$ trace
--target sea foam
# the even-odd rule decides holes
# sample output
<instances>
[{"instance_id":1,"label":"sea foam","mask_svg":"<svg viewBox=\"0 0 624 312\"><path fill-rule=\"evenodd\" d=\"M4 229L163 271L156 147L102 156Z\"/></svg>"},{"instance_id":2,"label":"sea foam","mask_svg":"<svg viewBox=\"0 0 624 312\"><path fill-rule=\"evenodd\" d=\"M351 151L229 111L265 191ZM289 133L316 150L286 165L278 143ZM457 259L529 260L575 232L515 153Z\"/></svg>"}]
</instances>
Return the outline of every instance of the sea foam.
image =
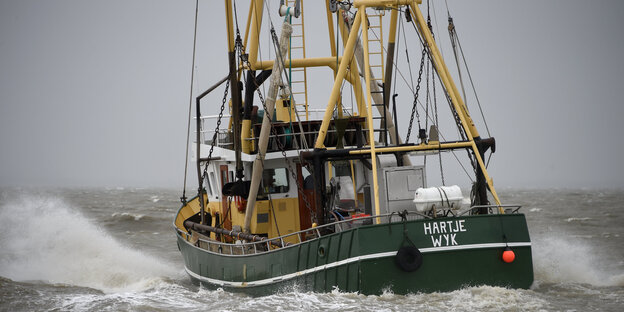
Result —
<instances>
[{"instance_id":1,"label":"sea foam","mask_svg":"<svg viewBox=\"0 0 624 312\"><path fill-rule=\"evenodd\" d=\"M584 283L596 286L624 286L624 272L610 272L610 270L601 264L601 251L587 244L564 233L550 232L549 236L535 237L532 239L533 243L533 258L535 274L535 278L538 282L555 283Z\"/></svg>"},{"instance_id":2,"label":"sea foam","mask_svg":"<svg viewBox=\"0 0 624 312\"><path fill-rule=\"evenodd\" d=\"M42 281L54 284L66 284L93 288L106 292L128 291L145 289L153 286L158 280L178 274L174 265L169 265L158 259L126 246L116 240L73 207L61 199L53 196L20 195L0 205L0 275L17 281Z\"/></svg>"}]
</instances>

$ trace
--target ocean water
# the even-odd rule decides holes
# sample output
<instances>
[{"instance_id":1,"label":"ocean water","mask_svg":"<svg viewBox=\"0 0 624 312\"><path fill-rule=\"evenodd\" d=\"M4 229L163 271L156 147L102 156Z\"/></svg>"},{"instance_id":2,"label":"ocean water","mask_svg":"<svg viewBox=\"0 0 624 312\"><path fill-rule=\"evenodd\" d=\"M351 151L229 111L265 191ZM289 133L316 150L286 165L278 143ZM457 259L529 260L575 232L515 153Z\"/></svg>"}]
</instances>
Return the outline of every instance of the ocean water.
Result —
<instances>
[{"instance_id":1,"label":"ocean water","mask_svg":"<svg viewBox=\"0 0 624 312\"><path fill-rule=\"evenodd\" d=\"M0 311L267 311L325 311L330 310L353 311L624 311L624 190L529 190L502 189L498 192L506 203L523 205L522 211L527 215L533 246L535 282L531 289L523 290L484 286L466 288L450 292L403 295L388 293L377 296L368 296L336 290L330 293L299 292L296 287L263 297L253 297L221 290L208 290L192 284L183 269L183 263L176 246L172 220L178 208L180 192L175 190L114 188L110 189L54 189L50 190L0 189Z\"/></svg>"}]
</instances>

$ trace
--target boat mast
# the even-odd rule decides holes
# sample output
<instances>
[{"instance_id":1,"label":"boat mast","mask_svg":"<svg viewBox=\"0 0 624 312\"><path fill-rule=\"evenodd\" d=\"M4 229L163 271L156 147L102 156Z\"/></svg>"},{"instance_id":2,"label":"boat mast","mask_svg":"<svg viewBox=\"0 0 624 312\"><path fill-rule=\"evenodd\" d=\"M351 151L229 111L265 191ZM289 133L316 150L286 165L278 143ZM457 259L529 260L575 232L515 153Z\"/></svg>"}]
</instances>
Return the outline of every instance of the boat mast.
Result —
<instances>
[{"instance_id":1,"label":"boat mast","mask_svg":"<svg viewBox=\"0 0 624 312\"><path fill-rule=\"evenodd\" d=\"M381 121L380 127L386 128L390 139L390 143L394 145L400 145L403 143L398 133L395 123L392 118L393 113L390 112L389 101L385 98L389 96L389 88L391 84L391 74L389 75L390 79L385 78L385 73L383 78L385 82L383 89L378 85L372 71L369 71L371 76L370 82L371 96L379 114L384 117ZM362 73L367 72L366 68L371 68L365 65L364 55L365 53L361 42L357 41L355 48L355 60ZM396 28L398 16L397 10L392 10L391 17L389 46L392 42L394 48L394 39L396 35ZM401 157L402 164L406 166L411 166L411 160L407 154L403 154ZM385 66L392 68L393 60L393 55L388 54L387 59L390 62ZM365 117L369 114L366 109L360 109L360 114ZM348 24L344 32L350 32ZM353 70L353 66L349 69ZM384 103L386 105L378 105ZM368 52L371 50L367 48ZM370 65L370 57L369 62Z\"/></svg>"},{"instance_id":2,"label":"boat mast","mask_svg":"<svg viewBox=\"0 0 624 312\"><path fill-rule=\"evenodd\" d=\"M427 45L434 63L435 68L448 92L452 104L459 117L467 136L468 141L464 144L451 144L447 146L462 145L472 148L478 164L477 175L482 174L498 206L501 204L485 166L482 155L483 150L479 149L477 142L482 140L456 87L442 58L437 46L422 14L417 4L423 2L418 0L354 0L353 5L358 8L348 40L342 56L351 56L355 48L360 24L367 25L366 21L362 22L367 7L397 7L403 5L409 5L417 27ZM315 145L316 149L323 149L323 145L339 94L342 82L345 78L347 66L350 62L341 60L328 103ZM370 149L358 151L356 153L369 153L374 160L375 151L374 140L370 139ZM373 160L373 170L375 195L377 199L376 162ZM364 38L365 62L368 58L367 40L363 31ZM370 78L367 82L367 97L371 97ZM406 148L412 150L421 149L420 145ZM384 149L400 151L402 147ZM372 130L372 122L368 122L371 130ZM372 101L368 100L369 106Z\"/></svg>"},{"instance_id":3,"label":"boat mast","mask_svg":"<svg viewBox=\"0 0 624 312\"><path fill-rule=\"evenodd\" d=\"M473 151L478 164L477 173L478 178L480 174L482 174L498 206L501 213L503 213L503 209L500 207L501 203L493 185L492 179L490 178L483 161L482 152L476 143L481 140L479 133L472 119L469 114L466 106L457 88L454 83L435 42L423 16L415 0L410 3L411 11L419 31L422 35L427 45L433 59L435 68L439 75L451 99L452 104L460 119Z\"/></svg>"},{"instance_id":4,"label":"boat mast","mask_svg":"<svg viewBox=\"0 0 624 312\"><path fill-rule=\"evenodd\" d=\"M367 116L367 120L369 127L369 139L371 160L374 185L374 194L375 214L380 215L379 189L378 182L377 162L375 146L374 127L372 116L372 108L373 104L372 99L371 73L370 64L368 29L368 18L366 12L366 5L360 5L358 11L358 15L360 15L362 29L364 60L364 70L366 86L366 97L367 95L366 103L368 115ZM381 222L379 216L376 220L377 225ZM356 27L353 32L357 34L358 30Z\"/></svg>"}]
</instances>

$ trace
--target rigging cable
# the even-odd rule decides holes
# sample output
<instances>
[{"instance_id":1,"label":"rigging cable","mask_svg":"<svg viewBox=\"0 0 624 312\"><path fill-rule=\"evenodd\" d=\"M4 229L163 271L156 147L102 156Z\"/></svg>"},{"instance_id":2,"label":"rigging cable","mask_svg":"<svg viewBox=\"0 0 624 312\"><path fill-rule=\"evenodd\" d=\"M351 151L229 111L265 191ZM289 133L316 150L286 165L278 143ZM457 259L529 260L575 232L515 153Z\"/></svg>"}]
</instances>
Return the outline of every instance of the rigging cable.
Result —
<instances>
[{"instance_id":1,"label":"rigging cable","mask_svg":"<svg viewBox=\"0 0 624 312\"><path fill-rule=\"evenodd\" d=\"M444 85L440 76L438 74L438 79L439 79L443 88L445 96L449 105L450 109L452 113L459 131L463 139L463 133L461 133L462 129L460 120L457 114L453 108L449 95ZM418 30L413 20L411 24L419 39L421 44L423 47L428 46L425 41L421 34ZM435 36L430 22L430 18L428 18L428 22L427 24L432 36L435 41ZM427 55L429 60L433 63L433 57L431 51L427 49ZM434 65L435 72L437 73L437 69ZM422 106L423 107L422 103L418 103Z\"/></svg>"},{"instance_id":2,"label":"rigging cable","mask_svg":"<svg viewBox=\"0 0 624 312\"><path fill-rule=\"evenodd\" d=\"M409 143L409 140L411 133L414 118L414 114L417 119L418 128L421 129L421 125L419 115L417 110L418 98L422 76L424 66L425 56L427 52L427 47L423 46L420 65L418 78L416 88L414 95L414 99L411 116L406 137L406 143ZM409 59L406 48L406 55L409 61Z\"/></svg>"},{"instance_id":3,"label":"rigging cable","mask_svg":"<svg viewBox=\"0 0 624 312\"><path fill-rule=\"evenodd\" d=\"M448 20L449 24L448 28L449 34L449 38L451 42L451 46L453 51L454 59L455 60L458 73L458 75L463 96L466 107L468 103L466 95L460 63L458 56L457 49L454 27L453 20L449 15Z\"/></svg>"},{"instance_id":4,"label":"rigging cable","mask_svg":"<svg viewBox=\"0 0 624 312\"><path fill-rule=\"evenodd\" d=\"M428 127L429 118L427 118L429 115L429 107L432 106L431 93L429 80L434 81L434 78L431 67L430 60L426 64L425 72L426 80L426 87L425 110L425 116L426 114L425 123L425 129L429 128ZM423 158L423 164L426 168L427 162L427 155L425 154ZM438 137L438 147L440 147L440 142ZM435 123L436 128L439 126ZM438 153L441 151L438 149ZM436 114L437 116L437 111Z\"/></svg>"},{"instance_id":5,"label":"rigging cable","mask_svg":"<svg viewBox=\"0 0 624 312\"><path fill-rule=\"evenodd\" d=\"M449 37L455 58L461 86L464 99L464 103L467 103L467 99L464 86L463 81L459 59L458 60L457 46L459 46L461 56L465 67L467 72L470 79L471 85L477 101L478 105L488 136L492 137L491 136L487 122L484 116L482 108L476 92L476 88L475 87L465 58L465 54L463 53L457 32L448 8L448 4L445 0L446 5L448 21L449 25L448 27ZM472 154L467 150L467 154L476 175L478 170L478 165L476 159L473 159ZM486 168L488 167L492 154L490 153L486 164ZM458 126L458 131L460 128ZM467 104L466 107L467 110Z\"/></svg>"},{"instance_id":6,"label":"rigging cable","mask_svg":"<svg viewBox=\"0 0 624 312\"><path fill-rule=\"evenodd\" d=\"M450 98L448 93L444 87L440 76L437 75L438 79L440 82L445 96L450 107L461 137L465 140L462 130L461 124L458 119L458 115L454 111L452 107ZM429 60L432 64L432 74L433 90L434 98L433 98L435 107L436 117L435 116L436 121L432 120L436 125L439 125L437 115L437 100L435 86L435 79L433 79L434 75L437 74L437 70L433 63L433 59L431 53L427 53ZM463 163L459 159L454 150L450 150L454 157L462 168L466 175L472 182L473 180L471 176L466 169ZM412 25L422 45L424 46L425 42L420 33L417 29L414 22L411 22ZM443 134L440 130L438 126L438 133L440 139L447 140ZM432 119L431 115L426 118ZM433 31L430 29L432 33L432 36L434 36ZM419 103L421 106L422 108L422 103ZM472 159L470 156L469 154L469 158ZM438 156L441 158L441 155Z\"/></svg>"},{"instance_id":7,"label":"rigging cable","mask_svg":"<svg viewBox=\"0 0 624 312\"><path fill-rule=\"evenodd\" d=\"M269 116L265 101L258 87L257 89L258 96L265 112L263 118L267 118L269 122L271 130L276 139L275 140L286 162L291 173L291 175L294 181L298 181L295 171L292 166L292 161L287 157L285 148L279 138L279 136ZM272 23L270 24L270 35L273 45L276 50L276 55L282 66L283 70L279 75L284 74L288 78L284 65L277 36ZM302 197L309 212L313 222L316 222L316 214L313 213L309 203L299 183L295 182L297 186L299 193ZM309 149L305 138L303 129L298 115L295 111L297 117L302 139L305 149ZM271 207L273 207L272 199L269 195L268 197ZM261 159L263 167L264 169L264 159ZM289 90L291 97L293 92ZM276 227L277 229L277 222L275 219ZM301 154L299 154L300 160L301 158ZM279 236L279 229L278 232L278 237Z\"/></svg>"},{"instance_id":8,"label":"rigging cable","mask_svg":"<svg viewBox=\"0 0 624 312\"><path fill-rule=\"evenodd\" d=\"M451 17L447 7L448 20L449 24L448 28L449 36L456 64L461 87L464 100L464 104L467 110L467 99L464 85L463 81L463 77L460 64L458 57L455 34L456 35L452 17ZM476 175L479 173L477 169L478 165L475 159L472 158L472 154L467 149L467 155L470 160Z\"/></svg>"},{"instance_id":9,"label":"rigging cable","mask_svg":"<svg viewBox=\"0 0 624 312\"><path fill-rule=\"evenodd\" d=\"M438 21L437 17L434 3L432 2L431 4L433 12L433 17L436 30L436 33L440 33L438 25ZM439 46L440 53L443 59L444 59L444 55L443 48L442 46ZM430 26L432 34L433 36L433 27Z\"/></svg>"},{"instance_id":10,"label":"rigging cable","mask_svg":"<svg viewBox=\"0 0 624 312\"><path fill-rule=\"evenodd\" d=\"M183 193L180 199L182 203L186 203L187 198L185 194L186 190L187 179L188 165L188 159L190 135L191 118L192 114L193 92L193 87L195 68L196 47L198 16L198 4L199 0L196 0L194 31L193 47L192 62L191 79L189 99L188 119L187 126L186 151L185 162L184 178L183 187Z\"/></svg>"},{"instance_id":11,"label":"rigging cable","mask_svg":"<svg viewBox=\"0 0 624 312\"><path fill-rule=\"evenodd\" d=\"M398 73L398 75L395 74L395 79L398 79L400 75L403 81L413 94L415 91L413 85L409 85L409 84L405 76L398 66L399 53L400 49L398 48L401 40L397 40L397 47L396 51L397 55L393 64L395 68L395 73ZM422 45L425 45L424 40L420 36L420 34L413 23L411 23ZM399 39L401 36L401 26L403 25L403 21L401 19L399 25ZM418 103L422 109L427 109L425 108L419 98ZM432 122L433 122L432 116L425 116ZM403 33L404 40L407 47L407 41ZM393 89L396 94L396 82ZM439 135L444 139L444 136L439 131ZM431 55L427 54L428 57L431 61ZM401 14L403 14L403 10L399 10ZM409 14L408 10L405 14ZM388 52L384 47L384 51ZM404 25L403 30L405 33ZM433 77L433 72L432 75Z\"/></svg>"},{"instance_id":12,"label":"rigging cable","mask_svg":"<svg viewBox=\"0 0 624 312\"><path fill-rule=\"evenodd\" d=\"M283 74L289 82L291 78L286 70L286 69L281 52L279 48L279 41L276 34L274 27L271 20L270 29L270 34L273 46L276 51L276 56L277 60L281 63L283 70ZM303 134L304 133L302 123L298 113L295 108L295 116L296 116L300 132L300 138L303 144L304 149L308 149L307 140ZM291 89L289 86L288 92L291 99L294 99L293 94ZM295 105L292 102L291 105Z\"/></svg>"},{"instance_id":13,"label":"rigging cable","mask_svg":"<svg viewBox=\"0 0 624 312\"><path fill-rule=\"evenodd\" d=\"M269 118L268 113L265 113L263 117L268 119L270 125L271 131L275 137L275 141L282 154L289 169L292 177L294 181L298 181L295 171L292 166L292 161L287 157L285 148L279 139L278 133L273 124ZM297 186L299 194L301 195L310 215L313 218L312 222L317 222L316 218L316 214L312 212L309 201L308 201L306 196L299 183L295 182ZM265 101L258 88L258 94L261 103L265 111L268 112ZM273 205L272 200L269 195L268 199L272 207ZM265 168L264 163L264 159L261 159L263 168ZM276 226L277 228L277 221Z\"/></svg>"},{"instance_id":14,"label":"rigging cable","mask_svg":"<svg viewBox=\"0 0 624 312\"><path fill-rule=\"evenodd\" d=\"M457 128L459 134L463 141L466 136L465 136L463 127L460 119L458 115L454 108L449 94L439 74L437 75L440 82L444 92L446 98L450 108L450 110L454 118ZM423 46L426 46L425 40L420 33L416 27L415 23L412 23L413 28L417 34L420 41ZM435 36L430 22L428 22L428 27L430 30L432 36L435 41ZM427 53L429 59L433 64L433 58L432 54L430 50L427 51L430 53ZM434 66L435 71L437 74L437 67ZM440 50L441 52L441 47Z\"/></svg>"},{"instance_id":15,"label":"rigging cable","mask_svg":"<svg viewBox=\"0 0 624 312\"><path fill-rule=\"evenodd\" d=\"M462 57L469 79L476 100L487 132L489 137L491 137L490 131L486 120L484 115L480 101L478 97L470 71L465 58L465 55L462 48L461 43L458 36L454 26L453 27L453 31ZM449 17L450 19L450 14Z\"/></svg>"},{"instance_id":16,"label":"rigging cable","mask_svg":"<svg viewBox=\"0 0 624 312\"><path fill-rule=\"evenodd\" d=\"M414 90L413 86L410 86L405 76L398 66L398 61L400 53L399 45L401 40L397 40L397 46L396 50L397 56L392 64L395 68L395 79L398 79L399 75L403 81L413 94ZM462 168L468 178L473 182L472 176L469 174L464 165L459 159L454 150L450 150L454 157ZM421 35L416 28L414 23L409 23L413 26L420 41L423 45L425 44L423 38L420 37ZM401 26L403 26L403 31L405 32L402 19L398 19L400 20L399 27L399 39L401 36ZM438 127L438 134L440 139L446 140L444 135ZM432 65L432 82L435 83L435 79L433 78L437 72ZM426 118L437 125L439 123L430 116L426 116ZM447 98L447 101L450 101L447 94L443 84L442 85L443 89ZM428 54L429 61L433 63L432 56ZM418 104L424 109L422 102L418 99ZM393 93L396 93L396 83L395 81L394 89ZM400 14L403 14L403 10L399 10ZM441 79L438 74L438 79L441 83ZM407 45L407 42L404 35L405 44ZM387 54L387 52L384 46L384 50ZM437 109L437 100L436 102L436 111Z\"/></svg>"},{"instance_id":17,"label":"rigging cable","mask_svg":"<svg viewBox=\"0 0 624 312\"><path fill-rule=\"evenodd\" d=\"M408 52L408 48L406 36L406 32L403 32L403 38L406 45L405 50L406 55L406 59L408 66L410 77L410 83L411 89L414 90L413 78L412 74L411 65ZM409 12L406 14L410 14ZM413 90L412 92L414 92Z\"/></svg>"},{"instance_id":18,"label":"rigging cable","mask_svg":"<svg viewBox=\"0 0 624 312\"><path fill-rule=\"evenodd\" d=\"M438 107L437 103L435 79L432 79L432 90L434 95L433 98L435 117L435 123L437 128L439 128ZM441 150L440 149L438 150L439 162L440 170L442 185L445 185L445 181L444 177L442 161ZM457 158L457 157L453 151L453 154L460 164L466 173L467 173L466 169L464 168L462 163ZM440 148L440 141L438 141L438 145ZM432 71L432 78L434 73ZM469 176L471 175L466 174Z\"/></svg>"},{"instance_id":19,"label":"rigging cable","mask_svg":"<svg viewBox=\"0 0 624 312\"><path fill-rule=\"evenodd\" d=\"M396 85L397 87L396 81L399 75L403 81L406 85L409 90L413 93L415 92L413 85L410 85L402 71L400 70L398 65L398 61L400 54L400 40L396 41L397 46L395 50L396 55L392 65L393 65L395 69L395 73L394 77L395 81L393 93L396 93ZM403 24L402 18L399 18L400 22L398 25L399 32L398 37L401 38L401 30L403 27L403 33L405 30ZM422 109L426 109L425 108L419 98L418 103ZM407 42L405 38L405 34L403 34L404 40L407 47ZM399 10L400 14L403 15L403 10ZM430 116L425 117L428 118L433 122ZM387 54L387 50L384 46L384 50ZM422 44L423 41L419 38ZM418 32L416 33L420 36Z\"/></svg>"},{"instance_id":20,"label":"rigging cable","mask_svg":"<svg viewBox=\"0 0 624 312\"><path fill-rule=\"evenodd\" d=\"M427 48L423 43L422 47L422 51L418 77L417 82L416 89L414 92L414 100L412 109L411 116L406 137L405 143L409 143L409 139L411 134L414 116L416 114L418 126L419 130L421 127L419 115L417 110L418 98L422 76L423 69L425 58L427 52ZM409 58L408 48L406 36L406 32L403 32L403 36L405 43L405 52L409 70L411 84L413 90L413 80L411 68L411 64ZM411 21L411 14L409 10L410 9L406 9L406 19L408 16Z\"/></svg>"},{"instance_id":21,"label":"rigging cable","mask_svg":"<svg viewBox=\"0 0 624 312\"><path fill-rule=\"evenodd\" d=\"M393 94L396 94L397 78L398 65L397 63L399 55L400 47L399 49L400 41L401 40L396 40L396 44L395 61L393 61L395 72L393 76L394 80L393 87ZM403 14L403 10L399 10L399 14L398 19L400 22L398 25L398 32L399 32L398 36L400 39L401 35L401 30L403 23L402 18ZM395 125L395 127L397 126L399 125Z\"/></svg>"},{"instance_id":22,"label":"rigging cable","mask_svg":"<svg viewBox=\"0 0 624 312\"><path fill-rule=\"evenodd\" d=\"M294 97L292 91L292 33L289 37L289 54L288 52L289 60L288 82L289 88L289 107L288 111L289 115L289 120L290 134L294 133L294 129L292 121L292 108L294 107L296 114L296 107L294 103ZM288 8L284 21L288 20L288 23L292 26L292 16L290 13L290 8ZM290 138L292 141L292 134ZM296 140L295 143L296 145ZM279 235L279 230L278 233Z\"/></svg>"},{"instance_id":23,"label":"rigging cable","mask_svg":"<svg viewBox=\"0 0 624 312\"><path fill-rule=\"evenodd\" d=\"M432 71L432 90L434 95L433 98L435 117L435 123L437 128L439 128L438 108L437 103L436 88L435 79L433 79L434 72L438 71ZM442 185L445 185L445 181L442 162L441 149L438 150L439 162L440 172ZM427 20L427 24L432 34L432 38L434 36L432 27L431 23L430 12L430 1L428 0L427 3L428 13ZM445 94L448 100L448 94L445 90ZM430 58L428 63L432 63L431 58ZM458 160L463 169L463 164ZM438 145L440 148L440 142L438 139ZM457 158L457 157L453 151L453 155ZM465 169L464 167L464 171L466 171ZM435 8L434 13L435 15Z\"/></svg>"}]
</instances>

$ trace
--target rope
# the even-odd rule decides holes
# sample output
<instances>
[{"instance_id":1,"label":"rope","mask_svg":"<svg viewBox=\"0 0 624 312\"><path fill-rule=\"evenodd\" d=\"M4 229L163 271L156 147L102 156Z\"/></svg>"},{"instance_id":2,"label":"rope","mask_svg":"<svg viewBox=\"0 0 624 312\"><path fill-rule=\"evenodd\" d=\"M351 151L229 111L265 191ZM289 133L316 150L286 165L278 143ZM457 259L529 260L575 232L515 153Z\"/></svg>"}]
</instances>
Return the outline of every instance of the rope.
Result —
<instances>
[{"instance_id":1,"label":"rope","mask_svg":"<svg viewBox=\"0 0 624 312\"><path fill-rule=\"evenodd\" d=\"M408 235L408 231L406 225L407 221L407 217L408 213L407 210L402 211L404 212L399 212L398 215L402 218L403 226L403 236L404 236L402 244L406 241L414 247L416 247L416 246L409 237Z\"/></svg>"},{"instance_id":2,"label":"rope","mask_svg":"<svg viewBox=\"0 0 624 312\"><path fill-rule=\"evenodd\" d=\"M290 75L287 73L285 65L283 62L283 58L280 51L279 46L279 41L272 23L271 22L270 32L270 36L273 44L276 51L276 56L281 64L283 69L283 73L288 81L291 81ZM307 139L305 138L304 133L303 127L298 113L295 108L295 113L300 131L300 140L302 141L304 149L308 149ZM291 101L291 105L293 105L293 97L292 90L289 86L288 91ZM290 132L293 133L293 131Z\"/></svg>"}]
</instances>

